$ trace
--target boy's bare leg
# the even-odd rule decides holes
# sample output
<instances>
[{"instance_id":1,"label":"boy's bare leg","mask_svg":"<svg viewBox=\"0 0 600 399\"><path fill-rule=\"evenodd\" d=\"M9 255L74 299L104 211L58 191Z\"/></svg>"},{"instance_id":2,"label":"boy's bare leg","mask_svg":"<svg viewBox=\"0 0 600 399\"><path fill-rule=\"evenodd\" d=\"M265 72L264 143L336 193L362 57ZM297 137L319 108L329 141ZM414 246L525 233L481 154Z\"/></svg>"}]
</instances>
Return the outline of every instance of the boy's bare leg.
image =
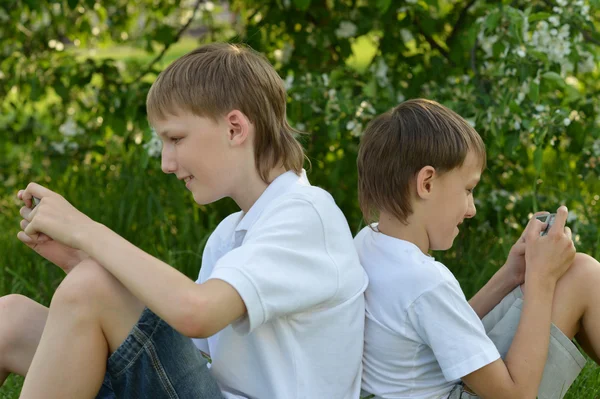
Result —
<instances>
[{"instance_id":1,"label":"boy's bare leg","mask_svg":"<svg viewBox=\"0 0 600 399\"><path fill-rule=\"evenodd\" d=\"M585 351L596 363L600 365L600 289L600 263L590 256L578 253L572 266L558 282L555 293L552 314L553 323L569 338L575 338Z\"/></svg>"},{"instance_id":2,"label":"boy's bare leg","mask_svg":"<svg viewBox=\"0 0 600 399\"><path fill-rule=\"evenodd\" d=\"M87 259L78 265L66 276L53 297L45 327L38 347L26 377L20 398L94 398L98 392L104 378L107 359L110 353L114 352L125 339L139 318L144 307L142 303L106 270L92 259Z\"/></svg>"},{"instance_id":3,"label":"boy's bare leg","mask_svg":"<svg viewBox=\"0 0 600 399\"><path fill-rule=\"evenodd\" d=\"M24 376L29 368L40 340L48 314L48 308L24 296L15 294L5 296L0 298L0 387L9 375L15 373Z\"/></svg>"}]
</instances>

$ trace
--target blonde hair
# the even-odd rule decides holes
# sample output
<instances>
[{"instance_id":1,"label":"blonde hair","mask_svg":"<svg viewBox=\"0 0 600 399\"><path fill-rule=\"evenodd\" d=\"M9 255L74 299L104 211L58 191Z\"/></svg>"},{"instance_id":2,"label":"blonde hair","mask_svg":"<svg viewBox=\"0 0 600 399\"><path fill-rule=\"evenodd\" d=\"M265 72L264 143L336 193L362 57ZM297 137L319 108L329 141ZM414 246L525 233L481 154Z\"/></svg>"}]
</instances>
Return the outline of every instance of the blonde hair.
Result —
<instances>
[{"instance_id":1,"label":"blonde hair","mask_svg":"<svg viewBox=\"0 0 600 399\"><path fill-rule=\"evenodd\" d=\"M216 43L203 46L181 57L168 66L158 77L150 89L147 98L147 109L149 122L165 120L168 115L176 115L183 110L202 117L208 117L214 120L235 109L243 112L255 126L254 149L255 163L257 170L263 181L269 184L268 178L272 169L282 165L286 169L300 174L304 159L304 150L294 135L298 132L289 126L286 117L286 92L280 77L264 56L246 46L222 43Z\"/></svg>"},{"instance_id":2,"label":"blonde hair","mask_svg":"<svg viewBox=\"0 0 600 399\"><path fill-rule=\"evenodd\" d=\"M379 211L386 211L405 224L412 211L410 189L413 179L423 167L429 165L434 167L438 173L444 173L463 165L469 151L474 151L482 163L482 171L486 164L486 155L485 146L480 136L471 125L453 111L434 101L423 99L413 99L405 102L372 120L362 136L357 160L359 201L362 213L367 224L374 221Z\"/></svg>"}]
</instances>

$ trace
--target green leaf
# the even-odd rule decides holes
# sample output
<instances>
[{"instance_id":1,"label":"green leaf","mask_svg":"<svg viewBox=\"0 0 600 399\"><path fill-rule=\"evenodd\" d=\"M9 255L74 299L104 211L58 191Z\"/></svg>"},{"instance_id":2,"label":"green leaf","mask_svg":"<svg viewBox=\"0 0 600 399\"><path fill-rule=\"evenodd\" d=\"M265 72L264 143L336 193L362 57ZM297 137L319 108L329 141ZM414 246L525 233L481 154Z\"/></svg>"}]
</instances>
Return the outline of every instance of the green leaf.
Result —
<instances>
[{"instance_id":1,"label":"green leaf","mask_svg":"<svg viewBox=\"0 0 600 399\"><path fill-rule=\"evenodd\" d=\"M502 15L500 12L496 12L488 15L485 21L484 26L485 27L487 31L491 31L495 29L498 25L500 21Z\"/></svg>"},{"instance_id":2,"label":"green leaf","mask_svg":"<svg viewBox=\"0 0 600 399\"><path fill-rule=\"evenodd\" d=\"M538 174L541 173L543 161L543 150L541 147L537 147L534 153L534 166Z\"/></svg>"},{"instance_id":3,"label":"green leaf","mask_svg":"<svg viewBox=\"0 0 600 399\"><path fill-rule=\"evenodd\" d=\"M532 14L529 17L529 23L533 23L541 20L545 20L552 16L553 14L546 12L540 12Z\"/></svg>"},{"instance_id":4,"label":"green leaf","mask_svg":"<svg viewBox=\"0 0 600 399\"><path fill-rule=\"evenodd\" d=\"M391 0L377 0L377 7L379 10L381 14L383 14L387 11L391 4Z\"/></svg>"},{"instance_id":5,"label":"green leaf","mask_svg":"<svg viewBox=\"0 0 600 399\"><path fill-rule=\"evenodd\" d=\"M530 84L529 97L533 103L537 103L539 99L539 84L533 82Z\"/></svg>"},{"instance_id":6,"label":"green leaf","mask_svg":"<svg viewBox=\"0 0 600 399\"><path fill-rule=\"evenodd\" d=\"M508 154L512 154L519 145L520 143L520 138L518 133L511 133L507 138L505 144L504 152Z\"/></svg>"},{"instance_id":7,"label":"green leaf","mask_svg":"<svg viewBox=\"0 0 600 399\"><path fill-rule=\"evenodd\" d=\"M294 0L294 5L299 9L303 11L306 11L310 5L311 1L312 0Z\"/></svg>"},{"instance_id":8,"label":"green leaf","mask_svg":"<svg viewBox=\"0 0 600 399\"><path fill-rule=\"evenodd\" d=\"M556 72L548 71L541 76L545 79L555 83L560 87L564 87L565 85L564 79L557 73Z\"/></svg>"},{"instance_id":9,"label":"green leaf","mask_svg":"<svg viewBox=\"0 0 600 399\"><path fill-rule=\"evenodd\" d=\"M78 5L79 4L79 0L68 0L68 5L71 10L75 10L75 9Z\"/></svg>"},{"instance_id":10,"label":"green leaf","mask_svg":"<svg viewBox=\"0 0 600 399\"><path fill-rule=\"evenodd\" d=\"M566 85L565 88L565 101L569 102L569 103L580 99L581 98L581 94L577 89L570 85Z\"/></svg>"}]
</instances>

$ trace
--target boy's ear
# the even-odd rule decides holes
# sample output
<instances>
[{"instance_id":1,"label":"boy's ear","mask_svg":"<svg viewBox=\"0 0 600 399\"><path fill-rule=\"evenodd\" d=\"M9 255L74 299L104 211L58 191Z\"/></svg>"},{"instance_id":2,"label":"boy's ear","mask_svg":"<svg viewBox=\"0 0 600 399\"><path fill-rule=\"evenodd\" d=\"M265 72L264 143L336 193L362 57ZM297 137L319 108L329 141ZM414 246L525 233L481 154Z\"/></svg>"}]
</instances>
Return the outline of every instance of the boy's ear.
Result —
<instances>
[{"instance_id":1,"label":"boy's ear","mask_svg":"<svg viewBox=\"0 0 600 399\"><path fill-rule=\"evenodd\" d=\"M225 117L228 129L229 129L227 135L229 143L234 146L240 145L247 141L250 134L252 124L251 123L244 113L238 110L231 110Z\"/></svg>"},{"instance_id":2,"label":"boy's ear","mask_svg":"<svg viewBox=\"0 0 600 399\"><path fill-rule=\"evenodd\" d=\"M416 186L417 196L422 199L426 199L430 197L432 189L433 182L436 176L436 171L434 167L427 165L420 170L417 175L416 180Z\"/></svg>"}]
</instances>

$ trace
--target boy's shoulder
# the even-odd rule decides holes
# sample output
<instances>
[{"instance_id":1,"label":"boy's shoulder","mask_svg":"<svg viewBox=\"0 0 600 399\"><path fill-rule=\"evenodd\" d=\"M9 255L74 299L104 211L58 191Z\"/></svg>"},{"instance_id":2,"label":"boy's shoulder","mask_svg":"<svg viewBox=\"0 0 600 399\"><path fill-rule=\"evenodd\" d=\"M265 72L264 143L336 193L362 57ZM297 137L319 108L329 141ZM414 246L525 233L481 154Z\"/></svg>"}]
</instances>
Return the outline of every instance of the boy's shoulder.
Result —
<instances>
[{"instance_id":1,"label":"boy's shoulder","mask_svg":"<svg viewBox=\"0 0 600 399\"><path fill-rule=\"evenodd\" d=\"M422 295L446 284L454 286L458 283L455 277L446 266L420 251L416 245L406 241L391 237L373 230L368 225L355 237L355 243L360 260L369 277L370 284L368 290L375 294L382 293L392 294L400 299L407 306Z\"/></svg>"}]
</instances>

